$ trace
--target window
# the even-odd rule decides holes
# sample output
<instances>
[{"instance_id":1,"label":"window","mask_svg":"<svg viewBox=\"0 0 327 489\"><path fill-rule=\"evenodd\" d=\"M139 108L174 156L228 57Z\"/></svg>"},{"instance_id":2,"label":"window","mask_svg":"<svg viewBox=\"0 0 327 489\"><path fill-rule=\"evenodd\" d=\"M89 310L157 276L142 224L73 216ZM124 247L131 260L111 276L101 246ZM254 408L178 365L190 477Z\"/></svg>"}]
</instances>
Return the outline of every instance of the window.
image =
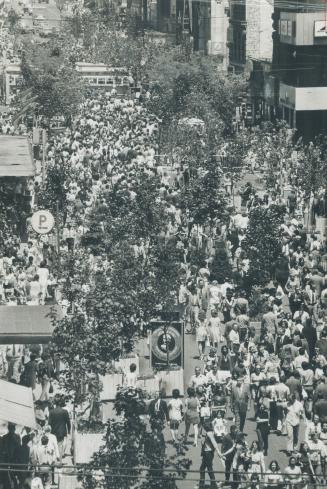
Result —
<instances>
[{"instance_id":1,"label":"window","mask_svg":"<svg viewBox=\"0 0 327 489\"><path fill-rule=\"evenodd\" d=\"M112 77L107 77L106 80L106 84L110 86L113 86L114 85L114 81Z\"/></svg>"}]
</instances>

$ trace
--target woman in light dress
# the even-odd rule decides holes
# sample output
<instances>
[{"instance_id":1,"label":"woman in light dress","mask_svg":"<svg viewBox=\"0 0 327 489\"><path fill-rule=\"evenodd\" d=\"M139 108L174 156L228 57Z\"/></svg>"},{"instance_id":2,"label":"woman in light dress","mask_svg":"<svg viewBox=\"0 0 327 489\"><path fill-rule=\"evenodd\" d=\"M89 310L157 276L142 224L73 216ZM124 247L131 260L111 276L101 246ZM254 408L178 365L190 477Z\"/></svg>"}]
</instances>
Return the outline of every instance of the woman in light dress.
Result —
<instances>
[{"instance_id":1,"label":"woman in light dress","mask_svg":"<svg viewBox=\"0 0 327 489\"><path fill-rule=\"evenodd\" d=\"M36 274L33 279L30 283L30 302L29 300L30 305L38 305L40 304L41 292L41 286L39 280L39 276Z\"/></svg>"},{"instance_id":2,"label":"woman in light dress","mask_svg":"<svg viewBox=\"0 0 327 489\"><path fill-rule=\"evenodd\" d=\"M46 261L42 261L37 271L37 275L39 276L40 292L41 293L40 302L42 304L44 304L46 296L47 296L47 291L49 276L49 269L47 268Z\"/></svg>"},{"instance_id":3,"label":"woman in light dress","mask_svg":"<svg viewBox=\"0 0 327 489\"><path fill-rule=\"evenodd\" d=\"M214 308L211 312L211 318L208 320L207 325L207 329L209 336L210 345L218 349L219 345L219 344L222 340L221 327L221 321L218 315L218 311Z\"/></svg>"}]
</instances>

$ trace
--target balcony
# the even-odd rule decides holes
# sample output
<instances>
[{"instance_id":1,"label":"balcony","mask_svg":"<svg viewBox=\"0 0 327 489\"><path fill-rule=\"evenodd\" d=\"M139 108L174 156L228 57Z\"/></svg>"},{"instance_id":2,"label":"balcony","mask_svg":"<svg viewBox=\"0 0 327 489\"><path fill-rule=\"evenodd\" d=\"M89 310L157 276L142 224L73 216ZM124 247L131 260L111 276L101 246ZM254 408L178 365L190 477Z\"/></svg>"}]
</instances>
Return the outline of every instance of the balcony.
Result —
<instances>
[{"instance_id":1,"label":"balcony","mask_svg":"<svg viewBox=\"0 0 327 489\"><path fill-rule=\"evenodd\" d=\"M327 110L327 86L323 87L296 87L282 83L281 82L279 93L279 104L296 110L297 111L323 111Z\"/></svg>"}]
</instances>

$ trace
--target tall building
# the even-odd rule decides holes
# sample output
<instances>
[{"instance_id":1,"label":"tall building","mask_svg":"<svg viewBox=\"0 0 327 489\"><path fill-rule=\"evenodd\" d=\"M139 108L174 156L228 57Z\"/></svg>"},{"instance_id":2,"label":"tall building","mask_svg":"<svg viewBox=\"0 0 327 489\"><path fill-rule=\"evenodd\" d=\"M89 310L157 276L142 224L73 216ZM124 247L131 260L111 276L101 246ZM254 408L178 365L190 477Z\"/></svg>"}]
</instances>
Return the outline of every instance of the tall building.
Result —
<instances>
[{"instance_id":1,"label":"tall building","mask_svg":"<svg viewBox=\"0 0 327 489\"><path fill-rule=\"evenodd\" d=\"M292 3L288 8L275 9L275 22L278 23L274 43L273 68L279 81L278 101L280 117L284 119L302 135L305 139L309 140L319 133L325 131L327 127L327 3L313 0L309 2L304 0L293 5Z\"/></svg>"},{"instance_id":2,"label":"tall building","mask_svg":"<svg viewBox=\"0 0 327 489\"><path fill-rule=\"evenodd\" d=\"M253 59L268 60L272 58L273 43L271 35L272 33L272 25L271 16L273 12L272 0L230 0L230 14L228 34L229 56L229 69L237 73L244 71L248 61Z\"/></svg>"},{"instance_id":3,"label":"tall building","mask_svg":"<svg viewBox=\"0 0 327 489\"><path fill-rule=\"evenodd\" d=\"M229 7L229 0L119 0L122 7L126 8L129 13L142 19L144 27L152 30L146 34L154 36L166 42L174 42L178 44L184 35L192 38L194 50L203 52L204 54L217 56L220 58L222 67L227 70L228 55L227 38Z\"/></svg>"}]
</instances>

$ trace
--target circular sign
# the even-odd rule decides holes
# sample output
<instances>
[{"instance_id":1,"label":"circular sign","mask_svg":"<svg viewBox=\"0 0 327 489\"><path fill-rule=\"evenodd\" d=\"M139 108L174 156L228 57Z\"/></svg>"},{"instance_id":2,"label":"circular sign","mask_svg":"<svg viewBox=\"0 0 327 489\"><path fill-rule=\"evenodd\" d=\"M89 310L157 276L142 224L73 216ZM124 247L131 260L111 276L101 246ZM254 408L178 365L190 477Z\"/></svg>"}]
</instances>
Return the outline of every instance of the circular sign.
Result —
<instances>
[{"instance_id":1,"label":"circular sign","mask_svg":"<svg viewBox=\"0 0 327 489\"><path fill-rule=\"evenodd\" d=\"M166 362L168 357L170 361L174 361L181 353L181 337L179 333L175 328L171 327L166 328L160 327L153 332L152 337L152 352L158 359Z\"/></svg>"},{"instance_id":2,"label":"circular sign","mask_svg":"<svg viewBox=\"0 0 327 489\"><path fill-rule=\"evenodd\" d=\"M31 223L33 230L39 234L47 234L53 229L55 222L53 215L48 211L46 210L41 210L34 213L31 219Z\"/></svg>"}]
</instances>

